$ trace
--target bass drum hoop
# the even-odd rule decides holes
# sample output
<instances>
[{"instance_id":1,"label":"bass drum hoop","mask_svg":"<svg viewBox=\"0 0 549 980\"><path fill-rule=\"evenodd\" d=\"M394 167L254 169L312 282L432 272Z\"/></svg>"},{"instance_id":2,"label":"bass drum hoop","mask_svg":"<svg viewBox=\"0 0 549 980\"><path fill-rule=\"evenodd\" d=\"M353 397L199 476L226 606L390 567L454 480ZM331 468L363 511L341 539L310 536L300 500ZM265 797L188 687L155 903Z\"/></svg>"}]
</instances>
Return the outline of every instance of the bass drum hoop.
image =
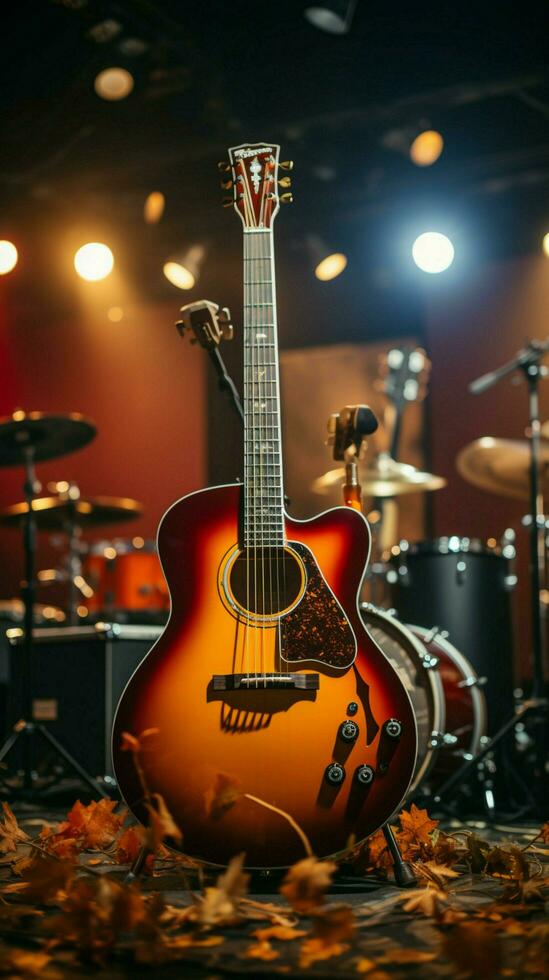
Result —
<instances>
[{"instance_id":1,"label":"bass drum hoop","mask_svg":"<svg viewBox=\"0 0 549 980\"><path fill-rule=\"evenodd\" d=\"M389 634L399 634L401 642L408 653L411 647L415 656L409 656L414 668L426 675L428 686L428 697L431 714L429 721L428 740L424 758L419 755L422 746L418 745L418 758L412 781L408 790L407 798L414 794L429 772L434 764L438 748L430 744L431 732L444 730L445 721L445 701L442 681L436 668L426 668L422 661L430 654L421 639L413 634L410 629L387 611L368 603L361 603L361 611L364 624L369 633L369 625L376 625L383 631ZM402 676L403 669L400 664L396 668L392 655L381 647L385 656L404 684L407 692L411 696L406 683ZM381 646L380 641L372 636L375 643ZM412 705L415 714L415 706L412 698Z\"/></svg>"},{"instance_id":2,"label":"bass drum hoop","mask_svg":"<svg viewBox=\"0 0 549 980\"><path fill-rule=\"evenodd\" d=\"M474 756L479 751L481 737L486 734L487 726L487 716L486 701L484 695L477 685L473 685L469 688L473 709L473 729L469 749L469 753ZM478 678L476 671L468 659L442 635L437 633L431 642L442 649L457 668L462 675L464 680L470 677ZM433 631L424 627L411 624L407 624L409 630L424 641Z\"/></svg>"}]
</instances>

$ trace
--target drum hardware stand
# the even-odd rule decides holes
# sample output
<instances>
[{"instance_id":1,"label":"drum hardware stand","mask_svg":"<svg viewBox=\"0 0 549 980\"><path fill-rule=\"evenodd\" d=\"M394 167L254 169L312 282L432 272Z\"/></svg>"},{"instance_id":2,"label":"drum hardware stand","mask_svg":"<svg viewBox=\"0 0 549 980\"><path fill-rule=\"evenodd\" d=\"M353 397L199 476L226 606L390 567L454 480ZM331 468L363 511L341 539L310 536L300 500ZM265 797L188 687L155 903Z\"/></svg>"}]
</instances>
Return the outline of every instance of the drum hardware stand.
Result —
<instances>
[{"instance_id":1,"label":"drum hardware stand","mask_svg":"<svg viewBox=\"0 0 549 980\"><path fill-rule=\"evenodd\" d=\"M22 646L22 658L23 716L15 725L0 747L0 762L6 757L22 735L23 739L23 781L20 793L23 798L35 799L40 793L34 784L33 761L33 745L36 736L40 736L53 750L95 793L104 798L111 798L95 778L91 776L51 733L45 725L33 721L32 674L34 647L33 629L34 623L36 532L36 524L33 507L33 500L40 487L36 479L34 464L34 448L27 447L24 454L25 468L24 497L27 507L24 523L25 578L22 587L22 597L24 605L24 638Z\"/></svg>"},{"instance_id":2,"label":"drum hardware stand","mask_svg":"<svg viewBox=\"0 0 549 980\"><path fill-rule=\"evenodd\" d=\"M549 338L543 341L532 340L509 361L497 369L478 378L469 384L469 391L474 394L481 394L504 378L518 370L522 371L528 387L529 426L530 432L530 520L529 524L533 680L531 699L522 704L491 738L489 743L482 750L469 760L443 784L434 798L434 802L442 802L445 795L477 766L512 730L518 721L531 718L535 727L536 763L534 776L540 787L539 801L531 797L533 803L541 801L546 780L545 766L546 762L547 717L549 701L545 695L544 668L544 646L542 633L541 586L540 562L544 551L545 523L543 500L539 479L541 426L539 414L539 381L549 373L541 361L549 351Z\"/></svg>"}]
</instances>

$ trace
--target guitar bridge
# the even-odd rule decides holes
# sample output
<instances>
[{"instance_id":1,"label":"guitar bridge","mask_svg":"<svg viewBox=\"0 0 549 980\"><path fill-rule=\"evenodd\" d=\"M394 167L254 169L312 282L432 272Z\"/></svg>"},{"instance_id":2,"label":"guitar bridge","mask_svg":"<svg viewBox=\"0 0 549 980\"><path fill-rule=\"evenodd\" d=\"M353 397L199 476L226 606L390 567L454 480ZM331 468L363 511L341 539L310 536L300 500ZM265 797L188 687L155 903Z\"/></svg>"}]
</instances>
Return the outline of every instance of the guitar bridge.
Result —
<instances>
[{"instance_id":1,"label":"guitar bridge","mask_svg":"<svg viewBox=\"0 0 549 980\"><path fill-rule=\"evenodd\" d=\"M319 674L313 673L243 673L240 674L212 675L212 686L214 691L266 689L301 690L319 690Z\"/></svg>"}]
</instances>

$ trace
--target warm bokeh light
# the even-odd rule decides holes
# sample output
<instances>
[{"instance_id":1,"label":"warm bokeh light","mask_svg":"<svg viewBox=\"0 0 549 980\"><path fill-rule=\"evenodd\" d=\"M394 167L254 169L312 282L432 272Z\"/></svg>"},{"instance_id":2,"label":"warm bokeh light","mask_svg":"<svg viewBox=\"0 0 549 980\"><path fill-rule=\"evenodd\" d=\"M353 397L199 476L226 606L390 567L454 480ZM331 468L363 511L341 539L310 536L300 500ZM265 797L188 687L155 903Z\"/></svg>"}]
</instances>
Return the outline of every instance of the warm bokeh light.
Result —
<instances>
[{"instance_id":1,"label":"warm bokeh light","mask_svg":"<svg viewBox=\"0 0 549 980\"><path fill-rule=\"evenodd\" d=\"M153 191L146 198L144 206L144 219L146 223L151 224L158 223L162 218L165 208L165 197L163 193L158 191Z\"/></svg>"},{"instance_id":2,"label":"warm bokeh light","mask_svg":"<svg viewBox=\"0 0 549 980\"><path fill-rule=\"evenodd\" d=\"M415 263L422 271L432 274L440 273L448 269L454 259L454 247L449 237L437 232L425 232L415 240L412 249L412 255Z\"/></svg>"},{"instance_id":3,"label":"warm bokeh light","mask_svg":"<svg viewBox=\"0 0 549 980\"><path fill-rule=\"evenodd\" d=\"M134 87L134 79L130 72L123 68L117 67L110 67L100 72L96 77L94 82L94 86L96 93L99 97L108 101L117 101L125 98L130 94Z\"/></svg>"},{"instance_id":4,"label":"warm bokeh light","mask_svg":"<svg viewBox=\"0 0 549 980\"><path fill-rule=\"evenodd\" d=\"M119 322L123 319L124 311L122 307L118 306L113 306L108 309L107 313L107 317L109 321L114 323Z\"/></svg>"},{"instance_id":5,"label":"warm bokeh light","mask_svg":"<svg viewBox=\"0 0 549 980\"><path fill-rule=\"evenodd\" d=\"M547 233L546 233L543 239L542 244L543 250L548 257L549 257L549 232Z\"/></svg>"},{"instance_id":6,"label":"warm bokeh light","mask_svg":"<svg viewBox=\"0 0 549 980\"><path fill-rule=\"evenodd\" d=\"M179 263L174 261L167 261L163 267L164 274L170 283L180 289L188 290L193 288L195 284L195 277L186 267Z\"/></svg>"},{"instance_id":7,"label":"warm bokeh light","mask_svg":"<svg viewBox=\"0 0 549 980\"><path fill-rule=\"evenodd\" d=\"M329 281L340 275L345 269L347 265L347 257L342 253L334 253L327 256L319 262L315 269L315 277L321 281Z\"/></svg>"},{"instance_id":8,"label":"warm bokeh light","mask_svg":"<svg viewBox=\"0 0 549 980\"><path fill-rule=\"evenodd\" d=\"M18 259L18 254L16 246L11 242L7 240L0 240L0 275L4 275L12 271L16 266Z\"/></svg>"},{"instance_id":9,"label":"warm bokeh light","mask_svg":"<svg viewBox=\"0 0 549 980\"><path fill-rule=\"evenodd\" d=\"M435 163L441 155L444 147L444 141L442 135L438 132L434 130L426 130L419 134L413 141L410 147L410 156L413 162L418 166L429 166Z\"/></svg>"},{"instance_id":10,"label":"warm bokeh light","mask_svg":"<svg viewBox=\"0 0 549 980\"><path fill-rule=\"evenodd\" d=\"M112 271L114 264L114 257L112 252L108 246L102 243L92 242L81 246L76 253L74 259L74 265L77 272L80 277L88 281L98 281L107 277Z\"/></svg>"}]
</instances>

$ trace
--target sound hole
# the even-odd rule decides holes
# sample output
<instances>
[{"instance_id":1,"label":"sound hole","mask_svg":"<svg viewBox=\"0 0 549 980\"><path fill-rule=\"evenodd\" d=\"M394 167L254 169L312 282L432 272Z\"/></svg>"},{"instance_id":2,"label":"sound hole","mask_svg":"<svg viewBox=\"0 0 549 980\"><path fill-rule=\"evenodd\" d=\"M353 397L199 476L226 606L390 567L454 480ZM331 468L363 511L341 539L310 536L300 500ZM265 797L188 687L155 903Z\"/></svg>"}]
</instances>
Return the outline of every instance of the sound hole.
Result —
<instances>
[{"instance_id":1,"label":"sound hole","mask_svg":"<svg viewBox=\"0 0 549 980\"><path fill-rule=\"evenodd\" d=\"M255 547L245 549L239 553L230 570L229 579L231 591L237 603L253 614L264 616L276 615L292 606L298 598L302 590L303 574L301 565L294 553L287 549L274 547L268 548Z\"/></svg>"}]
</instances>

